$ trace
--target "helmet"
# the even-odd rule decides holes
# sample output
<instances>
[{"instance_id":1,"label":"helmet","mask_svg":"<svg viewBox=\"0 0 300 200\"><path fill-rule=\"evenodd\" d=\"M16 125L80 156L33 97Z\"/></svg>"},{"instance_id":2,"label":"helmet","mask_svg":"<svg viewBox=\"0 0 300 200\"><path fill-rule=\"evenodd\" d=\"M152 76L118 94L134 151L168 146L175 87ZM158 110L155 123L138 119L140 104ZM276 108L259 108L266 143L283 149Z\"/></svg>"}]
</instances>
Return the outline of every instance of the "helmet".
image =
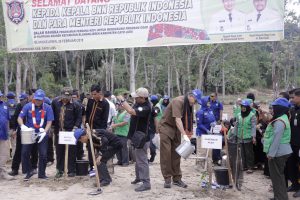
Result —
<instances>
[{"instance_id":1,"label":"helmet","mask_svg":"<svg viewBox=\"0 0 300 200\"><path fill-rule=\"evenodd\" d=\"M192 89L192 93L196 99L199 105L200 104L201 106L201 103L202 91L198 89L194 89L193 91Z\"/></svg>"}]
</instances>

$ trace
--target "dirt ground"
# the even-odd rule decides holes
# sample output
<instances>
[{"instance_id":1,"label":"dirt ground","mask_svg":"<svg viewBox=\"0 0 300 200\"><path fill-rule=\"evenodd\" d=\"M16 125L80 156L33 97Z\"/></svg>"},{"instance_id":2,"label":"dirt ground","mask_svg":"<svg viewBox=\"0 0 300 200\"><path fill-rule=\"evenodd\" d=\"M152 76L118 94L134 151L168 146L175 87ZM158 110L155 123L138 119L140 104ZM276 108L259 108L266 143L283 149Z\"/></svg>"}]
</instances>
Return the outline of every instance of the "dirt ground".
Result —
<instances>
[{"instance_id":1,"label":"dirt ground","mask_svg":"<svg viewBox=\"0 0 300 200\"><path fill-rule=\"evenodd\" d=\"M24 175L20 175L16 176L16 180L8 181L0 181L0 199L7 200L21 200L37 199L58 200L106 199L117 200L124 200L145 199L149 200L160 199L166 200L189 199L215 200L222 199L249 200L265 200L273 197L273 193L269 191L271 183L270 179L266 178L261 170L257 171L250 175L244 173L244 182L241 191L235 191L232 189L223 190L219 189L207 191L206 189L201 188L201 173L199 167L195 165L195 160L191 159L186 160L182 159L181 167L183 175L183 179L188 185L188 189L183 189L173 185L171 189L163 189L163 180L160 169L159 158L159 153L155 160L150 166L150 174L152 189L149 191L138 193L134 191L136 186L129 183L135 178L134 167L133 163L127 167L115 166L112 176L113 182L108 186L103 188L103 193L97 196L90 196L88 193L95 190L95 178L82 177L54 179L55 171L55 164L46 169L46 173L49 177L49 180L39 180L35 174L28 183L23 181ZM225 112L230 112L232 106L226 106ZM10 169L10 163L7 163L7 169ZM290 199L293 199L291 195L289 193Z\"/></svg>"}]
</instances>

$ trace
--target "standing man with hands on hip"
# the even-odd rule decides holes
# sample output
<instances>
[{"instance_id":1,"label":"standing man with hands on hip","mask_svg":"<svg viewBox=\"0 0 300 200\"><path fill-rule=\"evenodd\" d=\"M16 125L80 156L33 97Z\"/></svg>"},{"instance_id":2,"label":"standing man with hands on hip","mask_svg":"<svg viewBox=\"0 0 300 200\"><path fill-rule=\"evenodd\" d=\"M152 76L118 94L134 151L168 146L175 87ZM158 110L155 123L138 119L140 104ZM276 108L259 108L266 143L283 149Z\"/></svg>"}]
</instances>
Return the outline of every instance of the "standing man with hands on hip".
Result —
<instances>
[{"instance_id":1,"label":"standing man with hands on hip","mask_svg":"<svg viewBox=\"0 0 300 200\"><path fill-rule=\"evenodd\" d=\"M18 118L18 122L21 128L21 131L26 130L33 128L37 137L35 140L38 140L39 163L38 166L38 178L43 179L48 179L45 173L46 166L47 162L47 153L48 137L47 132L50 130L53 119L54 121L53 111L50 105L44 104L45 92L39 88L34 94L33 101L26 104L23 108ZM28 181L34 174L32 170L30 159L31 150L34 144L22 144L22 161L26 169L25 170L27 173L23 181ZM24 119L26 119L26 123L24 125Z\"/></svg>"},{"instance_id":2,"label":"standing man with hands on hip","mask_svg":"<svg viewBox=\"0 0 300 200\"><path fill-rule=\"evenodd\" d=\"M181 180L182 176L180 165L180 157L175 150L181 143L181 135L185 141L190 141L191 134L193 130L193 105L197 103L201 104L201 100L202 92L196 89L184 96L180 96L173 99L166 109L162 118L159 125L158 130L160 134L160 162L162 174L165 180L164 187L167 188L171 188L171 179L173 179L173 184L183 188L187 188L187 185Z\"/></svg>"}]
</instances>

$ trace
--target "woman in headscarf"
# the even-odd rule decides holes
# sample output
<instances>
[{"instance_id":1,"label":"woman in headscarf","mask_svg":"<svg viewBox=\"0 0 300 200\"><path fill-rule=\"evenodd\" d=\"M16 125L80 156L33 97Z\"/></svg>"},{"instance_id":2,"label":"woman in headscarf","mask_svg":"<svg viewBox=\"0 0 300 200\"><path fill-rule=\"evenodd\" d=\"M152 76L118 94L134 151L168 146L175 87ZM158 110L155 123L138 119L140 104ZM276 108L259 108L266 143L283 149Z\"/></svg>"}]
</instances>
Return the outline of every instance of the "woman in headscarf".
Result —
<instances>
[{"instance_id":1,"label":"woman in headscarf","mask_svg":"<svg viewBox=\"0 0 300 200\"><path fill-rule=\"evenodd\" d=\"M242 147L242 161L244 169L245 170L249 173L253 173L252 168L253 170L254 164L254 159L253 144L256 144L256 117L254 113L252 112L251 103L249 100L246 99L241 102L241 112L237 117L237 135Z\"/></svg>"},{"instance_id":2,"label":"woman in headscarf","mask_svg":"<svg viewBox=\"0 0 300 200\"><path fill-rule=\"evenodd\" d=\"M284 98L278 98L272 103L273 111L273 117L271 121L268 125L266 131L264 135L264 151L267 155L270 174L271 179L273 187L274 196L273 200L287 200L288 198L285 178L284 174L284 170L286 162L288 158L292 151L290 144L291 132L290 124L288 116L290 105L289 101Z\"/></svg>"}]
</instances>

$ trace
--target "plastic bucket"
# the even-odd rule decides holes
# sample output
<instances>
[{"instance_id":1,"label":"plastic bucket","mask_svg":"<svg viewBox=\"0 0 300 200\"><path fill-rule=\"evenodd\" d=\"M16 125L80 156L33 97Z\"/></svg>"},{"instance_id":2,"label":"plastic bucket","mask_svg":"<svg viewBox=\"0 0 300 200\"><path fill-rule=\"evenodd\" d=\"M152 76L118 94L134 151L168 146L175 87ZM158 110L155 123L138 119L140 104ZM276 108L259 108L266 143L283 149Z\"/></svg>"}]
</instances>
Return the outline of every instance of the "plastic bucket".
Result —
<instances>
[{"instance_id":1,"label":"plastic bucket","mask_svg":"<svg viewBox=\"0 0 300 200\"><path fill-rule=\"evenodd\" d=\"M214 168L214 169L216 180L218 185L222 185L224 186L229 185L229 179L228 172L228 168L221 167L218 167Z\"/></svg>"},{"instance_id":2,"label":"plastic bucket","mask_svg":"<svg viewBox=\"0 0 300 200\"><path fill-rule=\"evenodd\" d=\"M36 142L34 141L32 135L33 137L34 131L34 129L29 129L21 131L21 144L32 144Z\"/></svg>"},{"instance_id":3,"label":"plastic bucket","mask_svg":"<svg viewBox=\"0 0 300 200\"><path fill-rule=\"evenodd\" d=\"M88 173L89 161L85 160L77 160L76 163L76 175L79 176L84 176L88 175Z\"/></svg>"},{"instance_id":4,"label":"plastic bucket","mask_svg":"<svg viewBox=\"0 0 300 200\"><path fill-rule=\"evenodd\" d=\"M176 151L179 155L185 159L187 159L195 150L195 146L191 144L191 142L184 141L184 142L179 145L176 149Z\"/></svg>"}]
</instances>

